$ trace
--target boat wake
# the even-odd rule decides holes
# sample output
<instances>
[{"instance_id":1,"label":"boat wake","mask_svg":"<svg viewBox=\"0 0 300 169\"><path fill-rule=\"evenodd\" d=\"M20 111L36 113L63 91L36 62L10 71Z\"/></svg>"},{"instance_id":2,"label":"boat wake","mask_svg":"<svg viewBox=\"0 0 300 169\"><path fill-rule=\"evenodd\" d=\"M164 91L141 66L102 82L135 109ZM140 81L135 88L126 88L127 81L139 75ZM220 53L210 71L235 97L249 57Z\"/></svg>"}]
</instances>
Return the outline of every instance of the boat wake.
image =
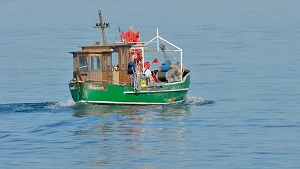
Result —
<instances>
[{"instance_id":1,"label":"boat wake","mask_svg":"<svg viewBox=\"0 0 300 169\"><path fill-rule=\"evenodd\" d=\"M68 100L64 102L50 102L32 103L18 103L4 104L0 104L0 113L24 113L43 112L50 112L65 109L72 109L75 105L75 104L72 100Z\"/></svg>"},{"instance_id":2,"label":"boat wake","mask_svg":"<svg viewBox=\"0 0 300 169\"><path fill-rule=\"evenodd\" d=\"M44 108L53 109L57 109L66 108L70 108L74 106L75 106L76 103L72 100L71 99L66 101L60 102L54 102L54 103L47 106Z\"/></svg>"},{"instance_id":3,"label":"boat wake","mask_svg":"<svg viewBox=\"0 0 300 169\"><path fill-rule=\"evenodd\" d=\"M22 113L45 112L55 112L63 110L80 111L90 110L93 111L105 110L105 112L120 112L124 113L123 111L126 110L125 112L126 115L126 111L132 112L128 114L135 112L146 109L149 110L154 109L158 106L150 106L152 105L144 106L129 106L107 105L89 105L82 103L76 103L72 100L65 100L67 101L59 102L54 102L32 103L20 103L4 104L0 104L0 113L18 113L22 112ZM194 106L192 105L199 106L210 105L216 103L212 100L207 100L202 98L196 97L187 97L183 103L181 103L173 105L164 105L163 107L182 107L184 104L184 107L188 106ZM132 109L134 109L132 111L128 111ZM120 110L121 108L122 110L121 112Z\"/></svg>"},{"instance_id":4,"label":"boat wake","mask_svg":"<svg viewBox=\"0 0 300 169\"><path fill-rule=\"evenodd\" d=\"M187 97L184 102L184 104L191 105L201 106L206 105L210 105L215 103L215 101L211 100L207 100L203 98L197 97Z\"/></svg>"}]
</instances>

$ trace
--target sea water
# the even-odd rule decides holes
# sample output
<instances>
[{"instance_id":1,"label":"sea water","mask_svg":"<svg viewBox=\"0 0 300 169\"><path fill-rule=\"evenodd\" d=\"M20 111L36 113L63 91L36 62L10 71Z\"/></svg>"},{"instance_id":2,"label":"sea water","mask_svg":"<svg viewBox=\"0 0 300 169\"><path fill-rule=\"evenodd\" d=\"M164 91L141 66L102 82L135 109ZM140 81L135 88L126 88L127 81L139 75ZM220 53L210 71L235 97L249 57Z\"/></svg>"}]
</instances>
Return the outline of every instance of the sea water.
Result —
<instances>
[{"instance_id":1,"label":"sea water","mask_svg":"<svg viewBox=\"0 0 300 169\"><path fill-rule=\"evenodd\" d=\"M0 94L0 168L116 168L212 168L221 169L271 168L300 168L300 86L300 40L299 1L262 0L244 1L235 0L223 1L218 0L204 1L189 0L185 1L123 1L119 0L115 1L76 1L1 0L0 5ZM72 79L72 55L67 52L79 50L77 46L93 44L94 40L102 42L101 31L91 27L98 21L97 10L102 10L104 21L110 23L111 27L106 30L107 39L110 43L119 38L118 26L126 32L131 26L141 31L141 40L146 41L155 37L157 27L160 35L183 49L183 63L191 72L191 84L186 100L183 104L159 106L110 106L75 104L71 99L67 83Z\"/></svg>"}]
</instances>

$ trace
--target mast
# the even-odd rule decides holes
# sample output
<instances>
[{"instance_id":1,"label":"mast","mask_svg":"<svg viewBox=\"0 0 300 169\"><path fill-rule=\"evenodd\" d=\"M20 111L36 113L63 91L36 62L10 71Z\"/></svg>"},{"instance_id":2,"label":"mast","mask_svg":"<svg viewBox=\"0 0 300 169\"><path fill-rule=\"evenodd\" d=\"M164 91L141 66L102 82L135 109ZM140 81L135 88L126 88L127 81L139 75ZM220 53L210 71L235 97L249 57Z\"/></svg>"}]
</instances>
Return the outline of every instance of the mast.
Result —
<instances>
[{"instance_id":1,"label":"mast","mask_svg":"<svg viewBox=\"0 0 300 169\"><path fill-rule=\"evenodd\" d=\"M102 31L103 45L107 45L106 37L105 32L105 28L109 28L110 26L110 24L108 23L103 22L102 16L101 14L101 10L98 11L98 12L100 23L96 23L96 25L92 28L101 28Z\"/></svg>"}]
</instances>

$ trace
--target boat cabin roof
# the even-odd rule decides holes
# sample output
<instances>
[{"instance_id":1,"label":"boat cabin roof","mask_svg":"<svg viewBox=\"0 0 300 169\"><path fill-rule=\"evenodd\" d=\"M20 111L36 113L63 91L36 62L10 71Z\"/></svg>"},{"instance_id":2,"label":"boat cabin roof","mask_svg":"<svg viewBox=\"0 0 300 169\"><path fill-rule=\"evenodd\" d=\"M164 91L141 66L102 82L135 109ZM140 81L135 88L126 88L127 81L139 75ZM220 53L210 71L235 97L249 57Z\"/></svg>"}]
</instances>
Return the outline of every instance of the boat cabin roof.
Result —
<instances>
[{"instance_id":1,"label":"boat cabin roof","mask_svg":"<svg viewBox=\"0 0 300 169\"><path fill-rule=\"evenodd\" d=\"M76 53L100 53L109 53L118 52L119 49L132 48L132 49L136 47L138 48L142 47L146 47L147 46L143 43L139 43L139 44L136 43L116 42L115 43L107 45L98 45L80 46L77 47L81 48L81 51L78 51L68 52L73 54Z\"/></svg>"}]
</instances>

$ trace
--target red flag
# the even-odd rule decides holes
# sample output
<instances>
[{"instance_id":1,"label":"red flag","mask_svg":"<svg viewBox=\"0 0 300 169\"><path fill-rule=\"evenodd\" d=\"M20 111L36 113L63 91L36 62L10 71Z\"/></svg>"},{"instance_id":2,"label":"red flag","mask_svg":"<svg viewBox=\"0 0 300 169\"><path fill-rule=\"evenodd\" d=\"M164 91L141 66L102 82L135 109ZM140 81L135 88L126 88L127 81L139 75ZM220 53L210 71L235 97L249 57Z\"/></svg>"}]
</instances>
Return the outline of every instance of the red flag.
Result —
<instances>
[{"instance_id":1,"label":"red flag","mask_svg":"<svg viewBox=\"0 0 300 169\"><path fill-rule=\"evenodd\" d=\"M121 36L121 40L122 42L126 41L126 35L124 31L123 32L122 30L121 34L120 38Z\"/></svg>"},{"instance_id":2,"label":"red flag","mask_svg":"<svg viewBox=\"0 0 300 169\"><path fill-rule=\"evenodd\" d=\"M140 36L140 31L138 30L135 34L135 38L134 36L135 42L140 42L140 38L139 40Z\"/></svg>"},{"instance_id":3,"label":"red flag","mask_svg":"<svg viewBox=\"0 0 300 169\"><path fill-rule=\"evenodd\" d=\"M159 63L158 58L157 60L156 56L152 62L153 63Z\"/></svg>"},{"instance_id":4,"label":"red flag","mask_svg":"<svg viewBox=\"0 0 300 169\"><path fill-rule=\"evenodd\" d=\"M135 34L135 32L133 28L131 28L126 32L122 31L120 37L121 37L121 41L136 42L140 42L140 33L139 29Z\"/></svg>"},{"instance_id":5,"label":"red flag","mask_svg":"<svg viewBox=\"0 0 300 169\"><path fill-rule=\"evenodd\" d=\"M144 62L144 68L148 69L152 68L151 67L149 62ZM143 67L143 63L141 61L140 66L142 69Z\"/></svg>"}]
</instances>

